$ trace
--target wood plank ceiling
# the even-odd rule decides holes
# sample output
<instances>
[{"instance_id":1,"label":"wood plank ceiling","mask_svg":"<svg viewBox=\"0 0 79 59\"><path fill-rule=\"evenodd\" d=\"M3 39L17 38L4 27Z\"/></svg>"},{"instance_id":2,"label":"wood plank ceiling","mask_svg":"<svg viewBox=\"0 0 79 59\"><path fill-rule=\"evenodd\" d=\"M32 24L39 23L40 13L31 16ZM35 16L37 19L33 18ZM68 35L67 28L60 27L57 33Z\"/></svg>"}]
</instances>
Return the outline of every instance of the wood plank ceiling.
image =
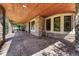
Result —
<instances>
[{"instance_id":1,"label":"wood plank ceiling","mask_svg":"<svg viewBox=\"0 0 79 59\"><path fill-rule=\"evenodd\" d=\"M8 3L4 4L0 4L5 8L7 17L9 17L9 19L15 22L20 23L24 23L28 21L37 16L43 16L44 17L56 14L61 13L66 13L70 12L71 13L75 12L75 4L71 4L70 2L70 4L60 3L50 3L52 4L46 3L39 3L41 4L37 3L28 3L24 4L20 3L16 4L18 3L13 4L11 3ZM22 7L25 6L27 7Z\"/></svg>"}]
</instances>

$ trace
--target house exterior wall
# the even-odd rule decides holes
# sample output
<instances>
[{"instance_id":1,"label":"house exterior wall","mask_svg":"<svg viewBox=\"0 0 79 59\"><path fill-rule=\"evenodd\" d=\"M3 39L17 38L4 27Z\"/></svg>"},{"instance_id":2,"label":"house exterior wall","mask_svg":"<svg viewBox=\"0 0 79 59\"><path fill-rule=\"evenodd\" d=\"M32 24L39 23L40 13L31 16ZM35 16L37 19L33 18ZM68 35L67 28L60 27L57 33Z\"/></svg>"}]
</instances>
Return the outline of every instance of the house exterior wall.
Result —
<instances>
[{"instance_id":1,"label":"house exterior wall","mask_svg":"<svg viewBox=\"0 0 79 59\"><path fill-rule=\"evenodd\" d=\"M36 36L40 36L44 35L45 32L44 31L45 27L44 29L45 25L44 27L45 23L44 21L45 21L43 17L38 16L34 18L28 22L26 24L26 29L25 29L28 33L29 31L29 23L30 21L30 32L31 34ZM32 30L31 27L31 22L34 21L35 21L35 27L34 28L36 29Z\"/></svg>"},{"instance_id":2,"label":"house exterior wall","mask_svg":"<svg viewBox=\"0 0 79 59\"><path fill-rule=\"evenodd\" d=\"M76 14L72 13L62 13L64 14L59 14L55 15L45 18L45 20L50 18L51 20L51 29L52 30L48 31L45 30L47 36L52 37L63 39L64 39L70 42L74 42L75 38L75 32L74 23L75 19L74 21L74 15ZM72 17L71 22L71 26L72 30L69 32L65 32L64 29L64 16L71 16ZM54 26L53 21L54 23L54 17L57 17L60 16L60 30L61 31L57 32L53 30Z\"/></svg>"},{"instance_id":3,"label":"house exterior wall","mask_svg":"<svg viewBox=\"0 0 79 59\"><path fill-rule=\"evenodd\" d=\"M64 39L70 42L74 42L75 40L75 34L74 21L75 23L74 15L76 14L72 13L61 13L63 14L58 14L54 15L44 18L40 16L35 17L34 19L30 20L30 32L31 34L37 36L41 36L45 35L45 36L57 38ZM72 30L69 32L65 32L64 29L64 16L71 16L71 26ZM54 17L57 17L60 16L60 31L58 32L54 31ZM51 19L51 30L49 31L46 30L46 21L47 19ZM35 29L33 30L31 30L31 22L34 21L35 21ZM29 27L28 26L28 22L27 25L28 28L25 30L29 31L28 30Z\"/></svg>"},{"instance_id":4,"label":"house exterior wall","mask_svg":"<svg viewBox=\"0 0 79 59\"><path fill-rule=\"evenodd\" d=\"M31 30L30 31L31 34L37 36L39 36L39 17L37 17L35 18L30 21L30 28ZM34 30L31 29L31 27L32 26L31 23L33 21L35 21Z\"/></svg>"},{"instance_id":5,"label":"house exterior wall","mask_svg":"<svg viewBox=\"0 0 79 59\"><path fill-rule=\"evenodd\" d=\"M29 32L29 22L27 22L26 25L25 31Z\"/></svg>"}]
</instances>

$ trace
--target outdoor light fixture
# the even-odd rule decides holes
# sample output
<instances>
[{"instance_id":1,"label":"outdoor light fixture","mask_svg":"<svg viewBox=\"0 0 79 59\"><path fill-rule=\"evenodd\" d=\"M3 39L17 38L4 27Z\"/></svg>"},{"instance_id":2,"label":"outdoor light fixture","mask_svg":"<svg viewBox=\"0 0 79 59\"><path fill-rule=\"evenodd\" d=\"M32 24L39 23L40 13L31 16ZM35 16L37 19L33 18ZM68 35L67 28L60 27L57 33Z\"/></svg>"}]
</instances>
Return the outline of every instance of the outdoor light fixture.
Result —
<instances>
[{"instance_id":1,"label":"outdoor light fixture","mask_svg":"<svg viewBox=\"0 0 79 59\"><path fill-rule=\"evenodd\" d=\"M24 8L26 8L26 5L23 5Z\"/></svg>"}]
</instances>

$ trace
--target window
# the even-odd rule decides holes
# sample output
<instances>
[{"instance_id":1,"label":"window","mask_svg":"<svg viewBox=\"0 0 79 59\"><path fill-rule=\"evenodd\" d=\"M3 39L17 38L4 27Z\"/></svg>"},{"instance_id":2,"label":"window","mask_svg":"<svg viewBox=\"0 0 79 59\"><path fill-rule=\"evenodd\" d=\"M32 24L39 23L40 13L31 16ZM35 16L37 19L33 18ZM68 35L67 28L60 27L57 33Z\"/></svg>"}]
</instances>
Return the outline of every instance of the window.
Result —
<instances>
[{"instance_id":1,"label":"window","mask_svg":"<svg viewBox=\"0 0 79 59\"><path fill-rule=\"evenodd\" d=\"M55 17L54 20L54 31L60 31L60 17Z\"/></svg>"},{"instance_id":2,"label":"window","mask_svg":"<svg viewBox=\"0 0 79 59\"><path fill-rule=\"evenodd\" d=\"M46 22L46 30L49 31L51 30L51 19L47 19Z\"/></svg>"},{"instance_id":3,"label":"window","mask_svg":"<svg viewBox=\"0 0 79 59\"><path fill-rule=\"evenodd\" d=\"M64 16L64 31L71 31L71 16Z\"/></svg>"},{"instance_id":4,"label":"window","mask_svg":"<svg viewBox=\"0 0 79 59\"><path fill-rule=\"evenodd\" d=\"M31 30L34 30L35 28L35 21L32 21L31 24Z\"/></svg>"}]
</instances>

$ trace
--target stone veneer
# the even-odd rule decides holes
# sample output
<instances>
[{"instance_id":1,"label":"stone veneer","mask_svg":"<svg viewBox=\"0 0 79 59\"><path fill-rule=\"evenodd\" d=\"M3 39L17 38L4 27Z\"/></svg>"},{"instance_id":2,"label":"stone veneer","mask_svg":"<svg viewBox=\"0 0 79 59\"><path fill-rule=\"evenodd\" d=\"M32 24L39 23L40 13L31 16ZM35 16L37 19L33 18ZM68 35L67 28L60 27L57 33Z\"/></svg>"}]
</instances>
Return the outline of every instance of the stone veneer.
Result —
<instances>
[{"instance_id":1,"label":"stone veneer","mask_svg":"<svg viewBox=\"0 0 79 59\"><path fill-rule=\"evenodd\" d=\"M34 21L35 21L35 31L33 32L34 31L30 31L31 34L36 36L40 36L39 37L44 35L48 37L53 37L51 38L55 37L54 38L64 39L72 43L75 42L75 32L74 25L72 31L68 32L61 32L57 33L53 32L49 32L45 31L45 18L39 16L37 17L36 17L29 22ZM30 25L30 27L31 27L31 26Z\"/></svg>"},{"instance_id":2,"label":"stone veneer","mask_svg":"<svg viewBox=\"0 0 79 59\"><path fill-rule=\"evenodd\" d=\"M41 37L40 36L44 35L45 31L44 33L45 27L45 21L43 17L38 16L34 18L35 19L30 20L30 28L31 30L31 22L34 21L35 21L35 31L30 30L30 33L33 35L37 36ZM25 23L27 24L26 29L27 32L29 32L29 23Z\"/></svg>"}]
</instances>

